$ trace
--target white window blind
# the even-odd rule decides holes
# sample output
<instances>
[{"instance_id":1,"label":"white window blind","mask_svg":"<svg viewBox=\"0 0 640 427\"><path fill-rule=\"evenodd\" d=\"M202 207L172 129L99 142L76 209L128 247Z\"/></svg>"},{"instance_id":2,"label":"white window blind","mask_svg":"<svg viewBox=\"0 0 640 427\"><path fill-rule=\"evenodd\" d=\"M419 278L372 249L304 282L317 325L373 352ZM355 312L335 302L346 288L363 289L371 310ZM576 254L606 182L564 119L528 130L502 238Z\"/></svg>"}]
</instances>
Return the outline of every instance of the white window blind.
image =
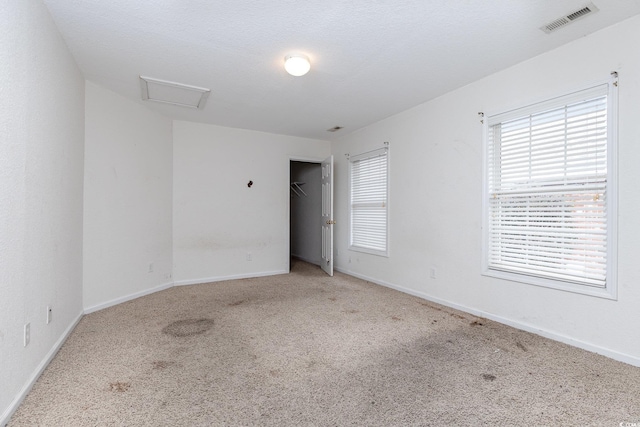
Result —
<instances>
[{"instance_id":1,"label":"white window blind","mask_svg":"<svg viewBox=\"0 0 640 427\"><path fill-rule=\"evenodd\" d=\"M608 106L608 86L604 85L541 104L489 118L487 148L487 197L488 215L485 254L488 269L606 289L608 260L610 216L608 210L609 185L608 148L610 137Z\"/></svg>"},{"instance_id":2,"label":"white window blind","mask_svg":"<svg viewBox=\"0 0 640 427\"><path fill-rule=\"evenodd\" d=\"M350 172L351 186L351 233L350 244L352 249L383 255L387 255L387 247L388 163L387 148L385 148L350 157L351 168Z\"/></svg>"}]
</instances>

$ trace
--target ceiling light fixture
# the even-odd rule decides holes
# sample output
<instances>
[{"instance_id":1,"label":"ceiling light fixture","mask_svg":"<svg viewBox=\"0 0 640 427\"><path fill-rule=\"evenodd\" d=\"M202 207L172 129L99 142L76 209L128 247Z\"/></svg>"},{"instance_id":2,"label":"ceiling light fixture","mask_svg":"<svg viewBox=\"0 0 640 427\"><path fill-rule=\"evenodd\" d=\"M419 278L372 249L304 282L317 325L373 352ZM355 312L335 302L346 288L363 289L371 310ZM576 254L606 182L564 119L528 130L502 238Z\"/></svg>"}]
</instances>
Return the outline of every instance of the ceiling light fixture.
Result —
<instances>
[{"instance_id":1,"label":"ceiling light fixture","mask_svg":"<svg viewBox=\"0 0 640 427\"><path fill-rule=\"evenodd\" d=\"M285 56L285 62L284 66L286 71L290 74L294 76L301 76L306 74L310 69L310 63L309 59L306 55L298 54L293 54Z\"/></svg>"}]
</instances>

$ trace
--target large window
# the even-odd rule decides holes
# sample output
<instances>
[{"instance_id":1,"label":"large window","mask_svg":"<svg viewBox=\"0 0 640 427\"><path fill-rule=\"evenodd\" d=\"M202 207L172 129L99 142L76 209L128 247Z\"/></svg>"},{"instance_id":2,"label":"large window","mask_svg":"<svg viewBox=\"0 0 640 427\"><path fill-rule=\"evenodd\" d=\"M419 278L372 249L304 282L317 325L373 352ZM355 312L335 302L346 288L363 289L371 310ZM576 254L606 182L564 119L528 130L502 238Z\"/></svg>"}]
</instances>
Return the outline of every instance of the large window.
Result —
<instances>
[{"instance_id":1,"label":"large window","mask_svg":"<svg viewBox=\"0 0 640 427\"><path fill-rule=\"evenodd\" d=\"M350 249L384 256L388 256L388 156L387 147L355 156L350 156L350 211L351 215L350 234Z\"/></svg>"},{"instance_id":2,"label":"large window","mask_svg":"<svg viewBox=\"0 0 640 427\"><path fill-rule=\"evenodd\" d=\"M615 93L617 82L612 82L520 109L489 117L486 126L485 144L486 166L485 170L484 273L492 276L615 299L616 194L615 185Z\"/></svg>"}]
</instances>

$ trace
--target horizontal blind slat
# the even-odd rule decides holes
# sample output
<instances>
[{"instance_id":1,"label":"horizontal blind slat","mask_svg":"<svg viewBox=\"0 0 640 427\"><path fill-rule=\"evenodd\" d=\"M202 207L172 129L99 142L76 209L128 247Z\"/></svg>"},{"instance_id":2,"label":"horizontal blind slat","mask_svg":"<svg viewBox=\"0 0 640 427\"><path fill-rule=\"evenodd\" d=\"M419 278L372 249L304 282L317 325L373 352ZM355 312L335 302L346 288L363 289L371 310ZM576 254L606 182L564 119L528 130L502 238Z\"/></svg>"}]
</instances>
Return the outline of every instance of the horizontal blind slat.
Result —
<instances>
[{"instance_id":1,"label":"horizontal blind slat","mask_svg":"<svg viewBox=\"0 0 640 427\"><path fill-rule=\"evenodd\" d=\"M351 237L350 242L351 246L377 251L386 252L387 244L387 176L388 158L385 151L377 150L370 156L364 155L354 156L355 160L351 160Z\"/></svg>"},{"instance_id":2,"label":"horizontal blind slat","mask_svg":"<svg viewBox=\"0 0 640 427\"><path fill-rule=\"evenodd\" d=\"M596 95L582 100L579 93L571 96L578 101L528 113L499 121L489 118L488 171L487 182L489 191L488 246L488 263L490 268L536 276L577 282L590 286L604 287L606 283L607 245L607 111L607 95L597 94L598 90L585 91Z\"/></svg>"}]
</instances>

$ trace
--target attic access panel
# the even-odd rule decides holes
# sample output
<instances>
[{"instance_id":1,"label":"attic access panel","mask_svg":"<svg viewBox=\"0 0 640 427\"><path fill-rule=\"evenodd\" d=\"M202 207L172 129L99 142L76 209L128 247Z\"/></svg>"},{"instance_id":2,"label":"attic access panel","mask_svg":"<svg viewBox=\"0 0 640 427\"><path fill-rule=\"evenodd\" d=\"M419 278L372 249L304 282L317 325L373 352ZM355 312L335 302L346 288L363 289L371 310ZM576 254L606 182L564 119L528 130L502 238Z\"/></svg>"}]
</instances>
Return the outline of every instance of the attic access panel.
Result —
<instances>
[{"instance_id":1,"label":"attic access panel","mask_svg":"<svg viewBox=\"0 0 640 427\"><path fill-rule=\"evenodd\" d=\"M191 108L203 109L210 93L210 89L162 80L144 76L140 76L141 92L142 99L152 101Z\"/></svg>"}]
</instances>

